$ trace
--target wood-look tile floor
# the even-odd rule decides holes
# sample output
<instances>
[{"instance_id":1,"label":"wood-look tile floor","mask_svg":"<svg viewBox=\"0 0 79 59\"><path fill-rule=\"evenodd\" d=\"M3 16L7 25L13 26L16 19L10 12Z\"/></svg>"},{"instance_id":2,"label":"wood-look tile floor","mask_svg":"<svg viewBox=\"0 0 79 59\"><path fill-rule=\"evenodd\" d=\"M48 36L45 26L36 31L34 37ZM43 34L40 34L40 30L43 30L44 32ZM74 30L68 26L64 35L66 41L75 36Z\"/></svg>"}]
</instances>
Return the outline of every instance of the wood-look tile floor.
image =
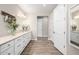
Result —
<instances>
[{"instance_id":1,"label":"wood-look tile floor","mask_svg":"<svg viewBox=\"0 0 79 59\"><path fill-rule=\"evenodd\" d=\"M53 42L49 40L43 38L41 39L35 40L31 40L31 41L21 54L22 55L61 55L63 54L59 52L54 46Z\"/></svg>"}]
</instances>

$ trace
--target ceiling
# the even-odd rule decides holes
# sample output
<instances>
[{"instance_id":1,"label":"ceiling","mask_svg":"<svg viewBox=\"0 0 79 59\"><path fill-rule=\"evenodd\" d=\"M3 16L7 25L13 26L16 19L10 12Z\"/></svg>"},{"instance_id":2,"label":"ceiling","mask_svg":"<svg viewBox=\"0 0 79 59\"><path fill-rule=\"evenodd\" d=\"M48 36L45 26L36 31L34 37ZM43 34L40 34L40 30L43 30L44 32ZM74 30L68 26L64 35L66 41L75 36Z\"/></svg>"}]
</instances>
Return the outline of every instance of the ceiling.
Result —
<instances>
[{"instance_id":1,"label":"ceiling","mask_svg":"<svg viewBox=\"0 0 79 59\"><path fill-rule=\"evenodd\" d=\"M19 5L22 10L26 13L39 14L46 14L47 15L51 13L52 10L53 12L53 10L56 6L56 4L21 4Z\"/></svg>"}]
</instances>

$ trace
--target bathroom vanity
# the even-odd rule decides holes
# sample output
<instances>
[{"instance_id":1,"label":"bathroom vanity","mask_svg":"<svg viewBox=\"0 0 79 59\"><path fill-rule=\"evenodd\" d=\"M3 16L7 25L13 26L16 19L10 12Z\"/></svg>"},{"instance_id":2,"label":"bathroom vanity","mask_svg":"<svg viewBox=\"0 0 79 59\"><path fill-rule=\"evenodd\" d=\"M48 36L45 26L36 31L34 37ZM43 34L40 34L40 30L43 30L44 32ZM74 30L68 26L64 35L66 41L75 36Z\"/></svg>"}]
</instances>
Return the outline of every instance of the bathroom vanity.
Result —
<instances>
[{"instance_id":1,"label":"bathroom vanity","mask_svg":"<svg viewBox=\"0 0 79 59\"><path fill-rule=\"evenodd\" d=\"M0 37L0 55L20 55L26 46L27 46L31 39L31 31L25 31L27 32L23 32L17 33L17 34L13 36L11 35L3 37Z\"/></svg>"},{"instance_id":2,"label":"bathroom vanity","mask_svg":"<svg viewBox=\"0 0 79 59\"><path fill-rule=\"evenodd\" d=\"M70 42L78 47L79 47L79 32L71 32L71 38Z\"/></svg>"}]
</instances>

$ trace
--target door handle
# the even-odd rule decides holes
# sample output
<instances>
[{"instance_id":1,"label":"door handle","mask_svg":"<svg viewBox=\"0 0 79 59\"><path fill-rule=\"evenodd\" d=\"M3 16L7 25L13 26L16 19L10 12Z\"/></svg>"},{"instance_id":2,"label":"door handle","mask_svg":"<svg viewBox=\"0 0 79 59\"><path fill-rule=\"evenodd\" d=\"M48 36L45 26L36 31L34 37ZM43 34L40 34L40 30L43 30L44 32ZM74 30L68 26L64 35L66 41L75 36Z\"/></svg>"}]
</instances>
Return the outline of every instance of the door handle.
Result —
<instances>
[{"instance_id":1,"label":"door handle","mask_svg":"<svg viewBox=\"0 0 79 59\"><path fill-rule=\"evenodd\" d=\"M64 33L65 35L65 32Z\"/></svg>"}]
</instances>

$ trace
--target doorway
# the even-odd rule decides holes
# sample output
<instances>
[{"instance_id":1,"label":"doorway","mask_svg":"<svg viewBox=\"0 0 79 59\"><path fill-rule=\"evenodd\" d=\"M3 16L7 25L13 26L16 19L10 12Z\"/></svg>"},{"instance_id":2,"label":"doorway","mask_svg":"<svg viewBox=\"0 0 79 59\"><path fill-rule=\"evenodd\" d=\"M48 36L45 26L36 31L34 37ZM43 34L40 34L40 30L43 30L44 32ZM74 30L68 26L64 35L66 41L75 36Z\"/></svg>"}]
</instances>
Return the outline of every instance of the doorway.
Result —
<instances>
[{"instance_id":1,"label":"doorway","mask_svg":"<svg viewBox=\"0 0 79 59\"><path fill-rule=\"evenodd\" d=\"M42 39L43 40L47 40L48 38L48 17L46 16L37 16L37 38L38 40Z\"/></svg>"}]
</instances>

